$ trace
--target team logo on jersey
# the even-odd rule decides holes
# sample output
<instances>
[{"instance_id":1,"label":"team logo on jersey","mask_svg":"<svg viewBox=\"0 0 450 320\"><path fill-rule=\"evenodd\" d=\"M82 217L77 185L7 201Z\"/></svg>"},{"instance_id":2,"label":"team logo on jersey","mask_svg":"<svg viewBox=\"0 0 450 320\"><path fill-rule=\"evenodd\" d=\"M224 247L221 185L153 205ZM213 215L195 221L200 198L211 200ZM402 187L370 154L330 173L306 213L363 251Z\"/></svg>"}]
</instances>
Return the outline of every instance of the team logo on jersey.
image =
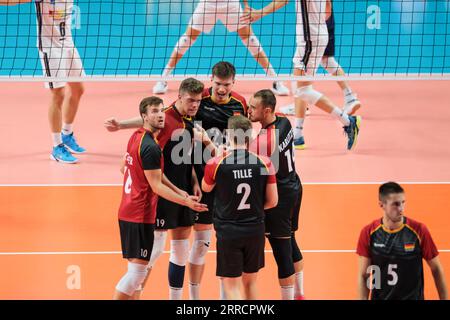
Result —
<instances>
[{"instance_id":1,"label":"team logo on jersey","mask_svg":"<svg viewBox=\"0 0 450 320\"><path fill-rule=\"evenodd\" d=\"M404 245L404 248L406 252L413 252L415 248L415 244L413 243L408 243Z\"/></svg>"},{"instance_id":2,"label":"team logo on jersey","mask_svg":"<svg viewBox=\"0 0 450 320\"><path fill-rule=\"evenodd\" d=\"M65 18L65 10L63 9L57 9L53 10L49 10L49 15L55 20L64 20Z\"/></svg>"}]
</instances>

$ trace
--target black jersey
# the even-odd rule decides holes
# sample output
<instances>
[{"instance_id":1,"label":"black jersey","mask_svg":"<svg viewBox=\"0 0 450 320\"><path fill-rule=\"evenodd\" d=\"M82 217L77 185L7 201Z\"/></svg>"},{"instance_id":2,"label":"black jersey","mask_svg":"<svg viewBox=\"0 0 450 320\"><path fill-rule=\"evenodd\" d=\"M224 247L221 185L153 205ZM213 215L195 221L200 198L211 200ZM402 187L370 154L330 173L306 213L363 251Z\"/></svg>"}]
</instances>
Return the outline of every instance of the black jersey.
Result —
<instances>
[{"instance_id":1,"label":"black jersey","mask_svg":"<svg viewBox=\"0 0 450 320\"><path fill-rule=\"evenodd\" d=\"M228 119L235 115L242 115L247 116L247 105L245 99L237 93L232 91L229 98L226 102L219 104L212 99L212 88L206 88L203 92L201 104L197 113L195 119L202 122L202 127L206 130L210 130L213 128L217 128L222 134L227 127Z\"/></svg>"},{"instance_id":2,"label":"black jersey","mask_svg":"<svg viewBox=\"0 0 450 320\"><path fill-rule=\"evenodd\" d=\"M266 157L259 156L245 149L232 150L224 156L211 159L206 166L204 179L207 184L215 186L214 225L218 239L228 239L244 237L260 234L264 234L264 208L266 185L270 183L276 183L275 174L270 160Z\"/></svg>"},{"instance_id":3,"label":"black jersey","mask_svg":"<svg viewBox=\"0 0 450 320\"><path fill-rule=\"evenodd\" d=\"M371 299L376 300L424 300L424 287L422 258L428 261L437 256L438 252L429 232L425 225L405 217L402 226L396 230L388 230L383 224L381 219L376 220L364 228L361 232L357 248L357 254L369 258L372 266L376 267L373 272L379 272L380 281L378 287L374 287L371 291ZM376 273L374 278L376 281Z\"/></svg>"},{"instance_id":4,"label":"black jersey","mask_svg":"<svg viewBox=\"0 0 450 320\"><path fill-rule=\"evenodd\" d=\"M256 139L251 144L250 150L258 154L270 157L275 169L277 182L278 191L281 197L285 190L298 191L300 184L300 180L295 168L295 151L293 145L293 140L294 136L293 129L289 120L284 116L280 114L276 114L276 120L263 128L262 128Z\"/></svg>"},{"instance_id":5,"label":"black jersey","mask_svg":"<svg viewBox=\"0 0 450 320\"><path fill-rule=\"evenodd\" d=\"M192 172L192 147L193 125L192 118L180 115L174 104L166 109L165 110L165 125L158 135L158 139L163 151L164 168L164 172L168 179L175 185L183 190L190 192Z\"/></svg>"}]
</instances>

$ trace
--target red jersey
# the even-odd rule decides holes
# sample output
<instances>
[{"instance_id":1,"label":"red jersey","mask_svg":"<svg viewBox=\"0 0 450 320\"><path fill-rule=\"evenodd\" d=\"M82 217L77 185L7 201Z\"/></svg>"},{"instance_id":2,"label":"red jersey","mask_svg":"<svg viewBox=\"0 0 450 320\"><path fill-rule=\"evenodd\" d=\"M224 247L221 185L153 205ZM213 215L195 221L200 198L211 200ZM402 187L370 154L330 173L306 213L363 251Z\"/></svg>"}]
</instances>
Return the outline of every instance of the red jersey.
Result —
<instances>
[{"instance_id":1,"label":"red jersey","mask_svg":"<svg viewBox=\"0 0 450 320\"><path fill-rule=\"evenodd\" d=\"M127 150L123 184L122 200L119 209L118 215L120 220L137 223L146 223L155 224L156 210L158 197L151 188L144 174L144 170L150 170L161 169L161 164L162 156L161 149L151 132L142 127L133 133L128 143Z\"/></svg>"}]
</instances>

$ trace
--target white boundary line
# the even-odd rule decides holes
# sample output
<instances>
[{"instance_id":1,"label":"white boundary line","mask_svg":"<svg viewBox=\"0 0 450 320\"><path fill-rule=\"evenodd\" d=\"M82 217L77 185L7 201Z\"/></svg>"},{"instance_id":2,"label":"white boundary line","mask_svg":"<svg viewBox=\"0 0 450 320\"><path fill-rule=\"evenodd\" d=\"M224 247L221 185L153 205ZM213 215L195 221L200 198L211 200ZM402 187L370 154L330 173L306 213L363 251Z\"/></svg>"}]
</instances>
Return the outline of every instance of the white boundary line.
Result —
<instances>
[{"instance_id":1,"label":"white boundary line","mask_svg":"<svg viewBox=\"0 0 450 320\"><path fill-rule=\"evenodd\" d=\"M450 80L450 73L408 73L386 73L384 74L348 74L344 76L333 76L326 74L319 74L312 76L296 76L288 74L279 75L272 77L263 74L247 75L237 74L236 79L242 81L292 81L296 80L309 81L356 81L360 80L364 81L379 80ZM46 82L50 81L75 82L136 82L159 81L181 81L189 77L193 77L199 80L206 81L210 80L210 74L188 74L184 75L172 75L164 78L162 75L145 75L141 76L135 75L89 75L82 77L55 77L33 76L0 76L0 81L11 82Z\"/></svg>"},{"instance_id":2,"label":"white boundary line","mask_svg":"<svg viewBox=\"0 0 450 320\"><path fill-rule=\"evenodd\" d=\"M90 184L85 184L0 184L0 187L121 187L123 184ZM302 185L380 185L386 181L378 182L302 182ZM450 182L445 181L429 182L400 181L399 180L398 184L411 185L415 184L420 185L446 185L450 184Z\"/></svg>"},{"instance_id":3,"label":"white boundary line","mask_svg":"<svg viewBox=\"0 0 450 320\"><path fill-rule=\"evenodd\" d=\"M120 251L70 251L66 252L0 252L0 256L8 256L29 255L117 255L123 253ZM300 250L304 253L356 253L356 250ZM450 249L444 249L442 250L438 250L439 253L450 253ZM212 254L218 253L214 249L207 252ZM265 253L272 253L272 250L265 250ZM169 251L165 251L162 253L168 254L171 252Z\"/></svg>"}]
</instances>

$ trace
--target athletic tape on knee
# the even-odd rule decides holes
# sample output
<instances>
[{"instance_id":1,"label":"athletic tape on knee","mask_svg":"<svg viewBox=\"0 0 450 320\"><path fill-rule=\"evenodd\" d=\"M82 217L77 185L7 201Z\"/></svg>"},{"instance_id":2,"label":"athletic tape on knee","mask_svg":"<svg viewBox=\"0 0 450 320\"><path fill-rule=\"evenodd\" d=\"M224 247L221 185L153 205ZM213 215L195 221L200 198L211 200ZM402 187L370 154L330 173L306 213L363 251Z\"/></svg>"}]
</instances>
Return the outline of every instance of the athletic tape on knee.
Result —
<instances>
[{"instance_id":1,"label":"athletic tape on knee","mask_svg":"<svg viewBox=\"0 0 450 320\"><path fill-rule=\"evenodd\" d=\"M212 230L204 230L202 231L198 231L194 233L194 240L193 245L190 252L189 261L191 264L198 265L203 265L205 262L205 257L209 249L210 245Z\"/></svg>"},{"instance_id":2,"label":"athletic tape on knee","mask_svg":"<svg viewBox=\"0 0 450 320\"><path fill-rule=\"evenodd\" d=\"M179 266L185 266L189 255L189 241L188 239L185 239L181 240L171 240L170 246L171 248L169 261Z\"/></svg>"},{"instance_id":3,"label":"athletic tape on knee","mask_svg":"<svg viewBox=\"0 0 450 320\"><path fill-rule=\"evenodd\" d=\"M129 296L132 296L136 290L140 287L144 280L148 272L147 265L140 264L128 262L128 270L126 274L122 278L116 286L116 290L117 290Z\"/></svg>"},{"instance_id":4,"label":"athletic tape on knee","mask_svg":"<svg viewBox=\"0 0 450 320\"><path fill-rule=\"evenodd\" d=\"M196 40L192 40L189 36L183 35L179 38L179 39L174 48L177 52L177 54L182 55L194 44Z\"/></svg>"},{"instance_id":5,"label":"athletic tape on knee","mask_svg":"<svg viewBox=\"0 0 450 320\"><path fill-rule=\"evenodd\" d=\"M164 232L160 231L155 231L154 234L154 241L151 255L148 267L151 268L153 267L159 257L163 254L165 246L167 236L167 232L165 230Z\"/></svg>"},{"instance_id":6,"label":"athletic tape on knee","mask_svg":"<svg viewBox=\"0 0 450 320\"><path fill-rule=\"evenodd\" d=\"M249 36L247 40L243 40L241 39L243 44L247 47L250 53L254 56L264 53L263 49L258 39L255 35L251 35L253 36Z\"/></svg>"},{"instance_id":7,"label":"athletic tape on knee","mask_svg":"<svg viewBox=\"0 0 450 320\"><path fill-rule=\"evenodd\" d=\"M321 64L323 68L327 70L327 72L333 75L335 75L341 67L334 57L322 57Z\"/></svg>"},{"instance_id":8,"label":"athletic tape on knee","mask_svg":"<svg viewBox=\"0 0 450 320\"><path fill-rule=\"evenodd\" d=\"M295 272L294 266L292 258L292 254L291 239L278 239L269 237L269 241L271 245L273 252L274 257L276 261L278 269L278 278L281 279L287 278L294 274Z\"/></svg>"},{"instance_id":9,"label":"athletic tape on knee","mask_svg":"<svg viewBox=\"0 0 450 320\"><path fill-rule=\"evenodd\" d=\"M312 85L308 85L303 87L297 88L295 92L295 96L303 100L311 105L315 105L319 100L322 96L323 94L313 89Z\"/></svg>"}]
</instances>

